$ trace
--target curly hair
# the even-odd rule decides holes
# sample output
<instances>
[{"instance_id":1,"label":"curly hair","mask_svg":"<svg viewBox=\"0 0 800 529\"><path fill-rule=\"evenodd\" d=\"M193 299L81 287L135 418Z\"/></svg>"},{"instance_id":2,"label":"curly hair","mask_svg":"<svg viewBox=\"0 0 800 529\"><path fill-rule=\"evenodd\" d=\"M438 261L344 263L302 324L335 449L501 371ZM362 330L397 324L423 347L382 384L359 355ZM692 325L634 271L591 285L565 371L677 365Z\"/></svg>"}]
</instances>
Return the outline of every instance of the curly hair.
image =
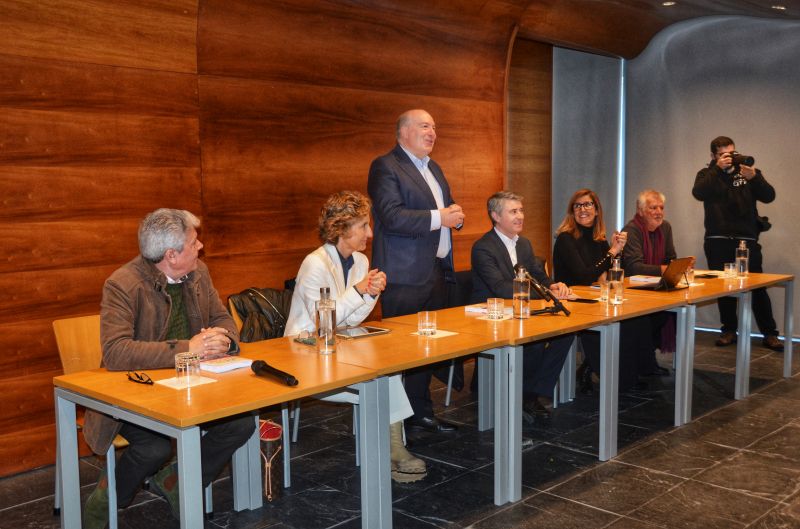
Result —
<instances>
[{"instance_id":1,"label":"curly hair","mask_svg":"<svg viewBox=\"0 0 800 529\"><path fill-rule=\"evenodd\" d=\"M330 196L322 206L318 222L319 236L324 243L336 244L341 237L346 235L355 220L369 215L371 204L370 198L356 191L341 191Z\"/></svg>"},{"instance_id":2,"label":"curly hair","mask_svg":"<svg viewBox=\"0 0 800 529\"><path fill-rule=\"evenodd\" d=\"M565 232L569 233L576 239L580 238L581 234L579 227L575 220L573 206L580 197L588 195L593 203L597 214L594 224L593 233L593 240L598 241L606 240L605 228L602 207L599 198L595 192L587 188L582 188L575 192L567 204L565 217L556 231L556 236L561 233Z\"/></svg>"}]
</instances>

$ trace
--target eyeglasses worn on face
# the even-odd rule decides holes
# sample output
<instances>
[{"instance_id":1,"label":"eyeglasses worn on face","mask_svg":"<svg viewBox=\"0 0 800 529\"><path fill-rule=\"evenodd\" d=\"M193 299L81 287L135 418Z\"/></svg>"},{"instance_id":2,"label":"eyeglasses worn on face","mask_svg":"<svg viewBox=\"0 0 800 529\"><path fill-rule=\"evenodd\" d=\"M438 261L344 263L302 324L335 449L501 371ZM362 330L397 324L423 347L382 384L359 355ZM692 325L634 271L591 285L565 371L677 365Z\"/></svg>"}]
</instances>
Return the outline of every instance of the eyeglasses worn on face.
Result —
<instances>
[{"instance_id":1,"label":"eyeglasses worn on face","mask_svg":"<svg viewBox=\"0 0 800 529\"><path fill-rule=\"evenodd\" d=\"M586 202L574 203L572 206L573 210L577 211L583 209L592 209L595 205L593 201L588 201Z\"/></svg>"},{"instance_id":2,"label":"eyeglasses worn on face","mask_svg":"<svg viewBox=\"0 0 800 529\"><path fill-rule=\"evenodd\" d=\"M127 376L128 380L137 383L142 384L153 385L152 379L145 373L141 373L134 371L128 371Z\"/></svg>"}]
</instances>

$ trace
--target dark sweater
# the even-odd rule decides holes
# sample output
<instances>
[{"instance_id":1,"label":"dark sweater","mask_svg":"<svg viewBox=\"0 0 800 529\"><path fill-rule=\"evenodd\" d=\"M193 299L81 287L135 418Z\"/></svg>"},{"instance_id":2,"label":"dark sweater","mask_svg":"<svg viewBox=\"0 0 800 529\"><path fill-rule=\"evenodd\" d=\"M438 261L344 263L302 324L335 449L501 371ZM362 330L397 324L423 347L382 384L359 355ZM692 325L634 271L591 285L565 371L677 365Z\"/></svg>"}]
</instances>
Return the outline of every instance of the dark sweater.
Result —
<instances>
[{"instance_id":1,"label":"dark sweater","mask_svg":"<svg viewBox=\"0 0 800 529\"><path fill-rule=\"evenodd\" d=\"M553 253L554 273L555 281L564 283L568 285L589 285L595 282L601 274L611 268L611 259L608 253L610 247L608 241L593 241L592 236L593 228L586 228L580 225L581 237L576 240L571 234L563 232L558 235L554 247Z\"/></svg>"},{"instance_id":2,"label":"dark sweater","mask_svg":"<svg viewBox=\"0 0 800 529\"><path fill-rule=\"evenodd\" d=\"M748 181L736 174L731 175L725 172L712 162L708 167L700 170L697 174L692 192L693 196L704 203L706 237L713 236L727 236L735 238L746 238L757 240L760 232L758 227L756 201L768 203L775 199L775 191L758 170L753 178Z\"/></svg>"}]
</instances>

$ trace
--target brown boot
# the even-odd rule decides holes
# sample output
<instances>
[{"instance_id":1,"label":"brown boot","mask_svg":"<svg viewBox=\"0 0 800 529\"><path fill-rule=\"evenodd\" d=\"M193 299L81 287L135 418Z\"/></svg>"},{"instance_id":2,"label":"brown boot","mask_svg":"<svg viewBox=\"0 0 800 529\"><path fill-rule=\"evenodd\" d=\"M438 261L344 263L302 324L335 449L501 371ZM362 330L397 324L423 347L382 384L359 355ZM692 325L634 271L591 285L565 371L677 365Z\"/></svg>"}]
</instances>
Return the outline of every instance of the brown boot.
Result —
<instances>
[{"instance_id":1,"label":"brown boot","mask_svg":"<svg viewBox=\"0 0 800 529\"><path fill-rule=\"evenodd\" d=\"M423 479L427 474L426 465L424 461L413 456L404 446L402 436L402 420L390 425L390 445L391 475L393 480L400 483L408 483L417 481Z\"/></svg>"}]
</instances>

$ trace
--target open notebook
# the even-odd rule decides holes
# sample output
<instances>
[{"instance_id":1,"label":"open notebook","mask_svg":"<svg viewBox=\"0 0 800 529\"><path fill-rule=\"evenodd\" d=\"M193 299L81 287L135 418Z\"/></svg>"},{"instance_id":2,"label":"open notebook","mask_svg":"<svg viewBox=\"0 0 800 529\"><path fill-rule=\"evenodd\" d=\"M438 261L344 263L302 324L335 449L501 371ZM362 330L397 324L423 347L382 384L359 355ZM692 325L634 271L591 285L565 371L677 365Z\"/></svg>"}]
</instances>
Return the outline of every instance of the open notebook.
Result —
<instances>
[{"instance_id":1,"label":"open notebook","mask_svg":"<svg viewBox=\"0 0 800 529\"><path fill-rule=\"evenodd\" d=\"M633 289L650 290L673 290L687 288L688 285L680 283L685 276L687 269L691 266L693 259L692 257L675 258L670 262L657 283L652 283L637 285L631 285L627 288Z\"/></svg>"}]
</instances>

